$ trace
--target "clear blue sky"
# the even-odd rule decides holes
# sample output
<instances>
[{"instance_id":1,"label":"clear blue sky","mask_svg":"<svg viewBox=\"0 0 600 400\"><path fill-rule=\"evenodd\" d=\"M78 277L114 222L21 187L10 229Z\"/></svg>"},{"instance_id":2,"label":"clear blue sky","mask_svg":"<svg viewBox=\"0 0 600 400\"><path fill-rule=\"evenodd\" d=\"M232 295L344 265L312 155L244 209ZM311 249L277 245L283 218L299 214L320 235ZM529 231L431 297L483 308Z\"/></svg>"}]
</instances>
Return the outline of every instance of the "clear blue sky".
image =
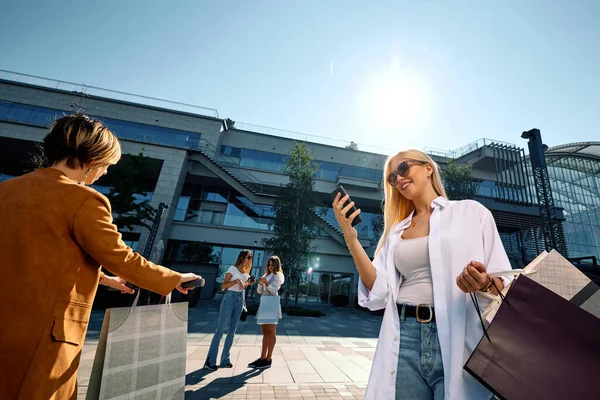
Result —
<instances>
[{"instance_id":1,"label":"clear blue sky","mask_svg":"<svg viewBox=\"0 0 600 400\"><path fill-rule=\"evenodd\" d=\"M547 145L600 139L600 0L560 1L556 0L368 1L192 1L58 1L3 0L0 4L0 68L20 72L215 108L221 117L360 143L366 151L369 145L392 149L408 147L454 149L484 136L526 146L519 134L525 129L540 128Z\"/></svg>"}]
</instances>

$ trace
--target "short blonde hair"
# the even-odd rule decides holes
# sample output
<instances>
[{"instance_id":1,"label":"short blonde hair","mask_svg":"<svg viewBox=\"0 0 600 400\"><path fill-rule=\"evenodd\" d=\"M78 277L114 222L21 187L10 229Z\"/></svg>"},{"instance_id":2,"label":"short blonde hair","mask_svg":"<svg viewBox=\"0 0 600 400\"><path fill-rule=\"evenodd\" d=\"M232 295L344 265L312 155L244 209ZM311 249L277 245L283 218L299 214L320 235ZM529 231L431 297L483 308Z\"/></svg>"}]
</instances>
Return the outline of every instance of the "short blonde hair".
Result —
<instances>
[{"instance_id":1,"label":"short blonde hair","mask_svg":"<svg viewBox=\"0 0 600 400\"><path fill-rule=\"evenodd\" d=\"M43 151L48 163L52 165L63 160L69 168L81 168L85 165L94 166L104 164L115 164L121 159L121 149L119 141L115 134L111 131L101 122L82 114L73 114L59 119L54 123L43 141Z\"/></svg>"},{"instance_id":2,"label":"short blonde hair","mask_svg":"<svg viewBox=\"0 0 600 400\"><path fill-rule=\"evenodd\" d=\"M433 172L431 176L431 183L436 194L443 197L447 198L440 174L438 165L425 153L419 150L411 149L412 150L402 151L386 159L383 176L384 196L384 230L376 249L376 254L381 250L393 225L404 220L414 211L415 207L413 201L406 198L393 186L387 181L387 177L391 172L391 161L395 158L401 158L424 162L432 166Z\"/></svg>"}]
</instances>

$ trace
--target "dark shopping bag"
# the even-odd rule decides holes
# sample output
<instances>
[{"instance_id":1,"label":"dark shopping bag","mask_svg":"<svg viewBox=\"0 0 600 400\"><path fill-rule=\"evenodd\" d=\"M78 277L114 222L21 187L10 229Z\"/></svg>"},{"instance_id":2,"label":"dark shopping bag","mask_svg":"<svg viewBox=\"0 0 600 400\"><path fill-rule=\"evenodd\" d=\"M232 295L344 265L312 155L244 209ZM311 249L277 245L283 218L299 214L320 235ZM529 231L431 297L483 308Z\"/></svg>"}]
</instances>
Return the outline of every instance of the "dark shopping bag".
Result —
<instances>
[{"instance_id":1,"label":"dark shopping bag","mask_svg":"<svg viewBox=\"0 0 600 400\"><path fill-rule=\"evenodd\" d=\"M516 279L484 336L463 368L500 399L507 400L538 400L592 399L600 397L597 374L600 369L600 319L525 276L521 276Z\"/></svg>"},{"instance_id":2,"label":"dark shopping bag","mask_svg":"<svg viewBox=\"0 0 600 400\"><path fill-rule=\"evenodd\" d=\"M87 393L86 400L107 399L184 399L185 387L188 310L188 302L171 303L168 295L168 304L107 309L102 327Z\"/></svg>"}]
</instances>

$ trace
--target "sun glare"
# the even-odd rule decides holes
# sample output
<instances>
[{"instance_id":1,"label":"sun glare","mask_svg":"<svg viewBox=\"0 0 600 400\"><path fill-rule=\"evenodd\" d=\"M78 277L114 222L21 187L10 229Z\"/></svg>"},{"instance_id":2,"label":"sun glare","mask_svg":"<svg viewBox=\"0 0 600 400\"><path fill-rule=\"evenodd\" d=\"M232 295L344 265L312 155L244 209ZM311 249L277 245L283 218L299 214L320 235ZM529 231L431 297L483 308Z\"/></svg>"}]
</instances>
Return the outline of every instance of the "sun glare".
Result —
<instances>
[{"instance_id":1,"label":"sun glare","mask_svg":"<svg viewBox=\"0 0 600 400\"><path fill-rule=\"evenodd\" d=\"M411 132L416 134L423 130L429 125L432 114L432 93L425 76L417 71L400 67L396 64L378 71L369 77L358 98L359 113L366 126L386 132Z\"/></svg>"}]
</instances>

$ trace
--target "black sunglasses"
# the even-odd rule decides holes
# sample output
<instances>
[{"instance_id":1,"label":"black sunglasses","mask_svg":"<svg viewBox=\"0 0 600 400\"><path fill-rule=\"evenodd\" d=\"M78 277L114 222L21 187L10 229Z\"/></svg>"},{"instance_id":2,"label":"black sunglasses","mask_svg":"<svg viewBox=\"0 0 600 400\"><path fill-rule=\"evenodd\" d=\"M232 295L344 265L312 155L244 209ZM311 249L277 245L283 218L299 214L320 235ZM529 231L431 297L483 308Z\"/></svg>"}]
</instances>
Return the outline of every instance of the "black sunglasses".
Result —
<instances>
[{"instance_id":1,"label":"black sunglasses","mask_svg":"<svg viewBox=\"0 0 600 400\"><path fill-rule=\"evenodd\" d=\"M387 181L390 185L395 186L397 182L397 177L400 176L404 178L410 173L410 165L412 164L425 165L429 163L425 161L411 160L405 160L398 165L396 171L390 173L387 177Z\"/></svg>"},{"instance_id":2,"label":"black sunglasses","mask_svg":"<svg viewBox=\"0 0 600 400\"><path fill-rule=\"evenodd\" d=\"M253 256L249 255L246 257L246 258L250 260L253 259Z\"/></svg>"}]
</instances>

